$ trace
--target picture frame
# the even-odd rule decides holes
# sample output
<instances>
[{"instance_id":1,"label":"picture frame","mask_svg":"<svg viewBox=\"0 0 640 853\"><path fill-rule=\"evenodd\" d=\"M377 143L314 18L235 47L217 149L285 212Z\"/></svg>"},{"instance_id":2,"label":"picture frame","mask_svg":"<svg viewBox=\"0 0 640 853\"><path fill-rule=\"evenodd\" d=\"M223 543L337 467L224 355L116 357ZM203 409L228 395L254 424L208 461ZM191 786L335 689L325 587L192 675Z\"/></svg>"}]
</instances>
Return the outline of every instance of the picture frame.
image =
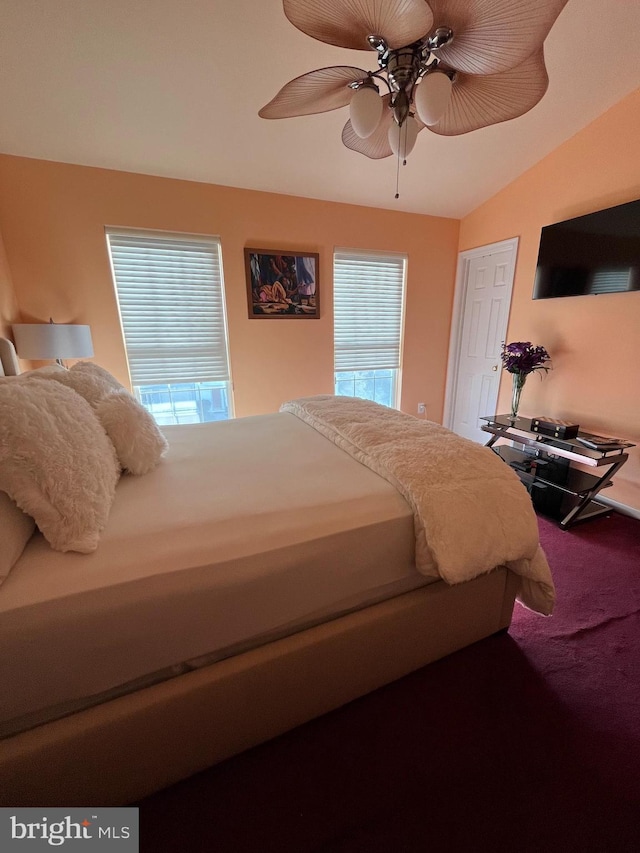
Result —
<instances>
[{"instance_id":1,"label":"picture frame","mask_svg":"<svg viewBox=\"0 0 640 853\"><path fill-rule=\"evenodd\" d=\"M281 250L244 248L248 309L248 318L253 319L320 319L319 269L319 254L311 252L297 252L289 250Z\"/></svg>"}]
</instances>

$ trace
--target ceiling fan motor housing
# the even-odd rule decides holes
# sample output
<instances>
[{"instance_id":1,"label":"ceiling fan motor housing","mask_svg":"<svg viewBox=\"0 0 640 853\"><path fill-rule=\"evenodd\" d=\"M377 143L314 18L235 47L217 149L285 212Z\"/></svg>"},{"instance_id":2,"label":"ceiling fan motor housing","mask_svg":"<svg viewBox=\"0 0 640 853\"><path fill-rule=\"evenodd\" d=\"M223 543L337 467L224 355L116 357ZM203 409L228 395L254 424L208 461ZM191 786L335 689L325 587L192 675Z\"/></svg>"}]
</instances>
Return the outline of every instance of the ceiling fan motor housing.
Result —
<instances>
[{"instance_id":1,"label":"ceiling fan motor housing","mask_svg":"<svg viewBox=\"0 0 640 853\"><path fill-rule=\"evenodd\" d=\"M386 61L386 67L387 77L392 94L392 105L395 120L400 127L409 114L411 105L411 95L416 81L420 73L421 65L421 52L412 45L404 48L389 51Z\"/></svg>"}]
</instances>

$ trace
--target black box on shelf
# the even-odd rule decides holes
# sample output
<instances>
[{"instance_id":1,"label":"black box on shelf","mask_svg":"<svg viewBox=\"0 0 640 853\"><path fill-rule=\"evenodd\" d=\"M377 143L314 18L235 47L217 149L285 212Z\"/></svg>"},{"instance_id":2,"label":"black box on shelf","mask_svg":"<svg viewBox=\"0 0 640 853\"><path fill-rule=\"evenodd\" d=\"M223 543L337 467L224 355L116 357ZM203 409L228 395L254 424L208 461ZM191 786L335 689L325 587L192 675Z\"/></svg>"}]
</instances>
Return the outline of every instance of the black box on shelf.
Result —
<instances>
[{"instance_id":1,"label":"black box on shelf","mask_svg":"<svg viewBox=\"0 0 640 853\"><path fill-rule=\"evenodd\" d=\"M531 419L531 430L540 434L560 439L571 439L576 437L579 431L579 426L570 422L546 417L540 417Z\"/></svg>"},{"instance_id":2,"label":"black box on shelf","mask_svg":"<svg viewBox=\"0 0 640 853\"><path fill-rule=\"evenodd\" d=\"M570 510L575 502L575 498L558 488L551 487L546 483L552 483L563 487L567 482L569 476L570 464L568 459L557 458L547 460L544 464L539 466L536 471L537 476L530 491L532 502L536 511L543 515L559 520ZM542 479L537 479L538 475Z\"/></svg>"}]
</instances>

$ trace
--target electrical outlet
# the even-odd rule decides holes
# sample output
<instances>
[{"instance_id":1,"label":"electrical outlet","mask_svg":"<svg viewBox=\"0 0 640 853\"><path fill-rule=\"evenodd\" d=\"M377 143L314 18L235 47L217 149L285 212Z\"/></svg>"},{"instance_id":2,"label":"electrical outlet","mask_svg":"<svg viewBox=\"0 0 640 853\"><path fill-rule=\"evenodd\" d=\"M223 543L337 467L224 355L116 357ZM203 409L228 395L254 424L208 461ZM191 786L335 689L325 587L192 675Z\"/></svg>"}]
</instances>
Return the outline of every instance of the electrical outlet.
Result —
<instances>
[{"instance_id":1,"label":"electrical outlet","mask_svg":"<svg viewBox=\"0 0 640 853\"><path fill-rule=\"evenodd\" d=\"M420 402L422 403L418 403L417 412L417 413L422 415L426 415L426 403Z\"/></svg>"}]
</instances>

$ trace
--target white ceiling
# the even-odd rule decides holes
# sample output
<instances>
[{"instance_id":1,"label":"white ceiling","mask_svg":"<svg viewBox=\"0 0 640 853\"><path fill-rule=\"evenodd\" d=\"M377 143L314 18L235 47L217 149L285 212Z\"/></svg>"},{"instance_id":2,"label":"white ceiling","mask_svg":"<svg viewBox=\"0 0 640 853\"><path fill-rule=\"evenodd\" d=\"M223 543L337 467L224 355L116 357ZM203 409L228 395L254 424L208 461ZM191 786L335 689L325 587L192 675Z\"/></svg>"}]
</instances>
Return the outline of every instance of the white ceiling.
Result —
<instances>
[{"instance_id":1,"label":"white ceiling","mask_svg":"<svg viewBox=\"0 0 640 853\"><path fill-rule=\"evenodd\" d=\"M545 97L531 112L518 119L458 137L439 137L425 129L400 176L400 200L394 200L396 159L373 161L343 147L340 137L347 110L278 121L261 120L256 113L287 81L307 71L339 63L375 69L375 54L327 46L297 31L285 17L279 0L0 0L0 152L442 216L462 217L640 85L640 2L636 0L570 0L544 44L551 85Z\"/></svg>"}]
</instances>

